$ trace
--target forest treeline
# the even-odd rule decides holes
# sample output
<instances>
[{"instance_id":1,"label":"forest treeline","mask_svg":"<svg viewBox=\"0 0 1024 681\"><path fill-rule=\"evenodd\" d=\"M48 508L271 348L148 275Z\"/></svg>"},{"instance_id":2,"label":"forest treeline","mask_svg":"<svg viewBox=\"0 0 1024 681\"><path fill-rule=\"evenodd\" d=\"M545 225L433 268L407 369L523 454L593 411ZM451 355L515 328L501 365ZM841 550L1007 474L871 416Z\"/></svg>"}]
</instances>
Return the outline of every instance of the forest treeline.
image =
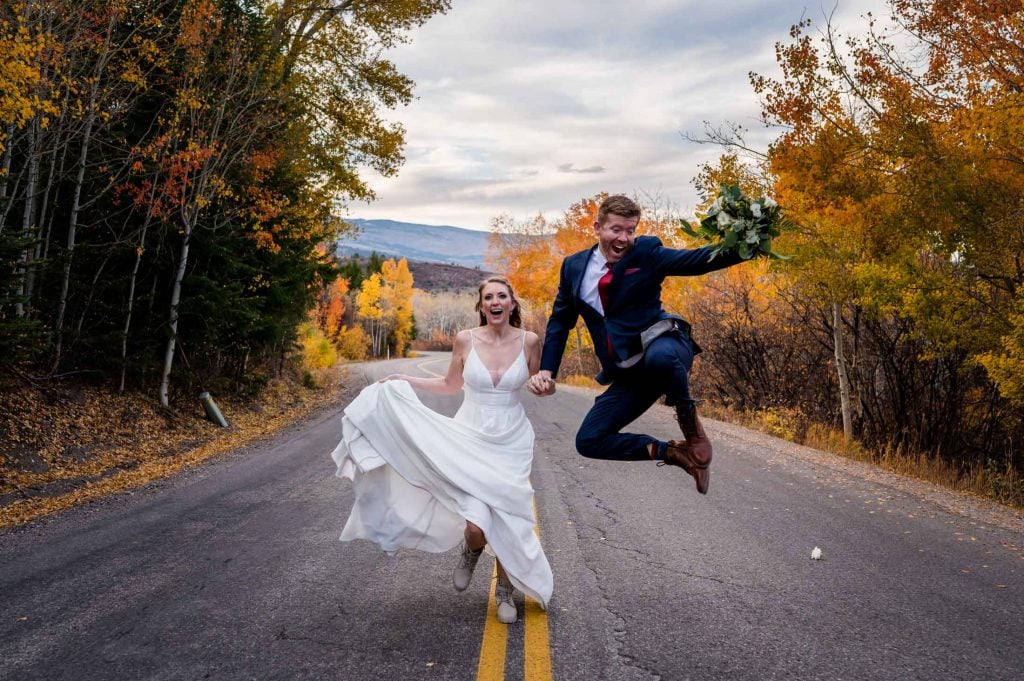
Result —
<instances>
[{"instance_id":1,"label":"forest treeline","mask_svg":"<svg viewBox=\"0 0 1024 681\"><path fill-rule=\"evenodd\" d=\"M722 145L721 159L705 167L694 181L709 205L721 184L739 182L748 194L774 196L798 227L777 241L776 249L793 257L788 263L757 261L696 280L669 280L664 294L669 308L691 320L704 351L694 379L701 397L737 410L767 414L799 438L814 428L831 427L877 451L938 457L969 475L985 477L995 497L1023 504L1024 378L1024 11L1019 0L889 0L897 30L883 30L878 23L860 37L842 36L839 26L801 23L776 47L781 78L752 74L751 83L761 98L764 123L783 131L767 150L751 146L738 126L709 127L698 141ZM496 220L492 268L509 273L518 290L542 315L555 294L560 258L591 243L597 198L581 200L556 222ZM640 229L676 246L697 246L682 235L674 218L649 201ZM586 333L573 337L563 371L589 371ZM554 231L552 239L534 238Z\"/></svg>"},{"instance_id":2,"label":"forest treeline","mask_svg":"<svg viewBox=\"0 0 1024 681\"><path fill-rule=\"evenodd\" d=\"M241 386L281 367L318 302L336 284L339 268L331 246L347 228L336 216L348 201L373 198L360 172L394 173L402 161L403 127L384 118L386 111L410 102L412 83L380 54L405 39L409 29L448 8L448 0L404 0L400 2L281 0L277 2L223 0L13 0L0 5L0 368L37 380L71 375L157 395L164 405L202 382ZM379 324L368 329L369 344L381 344Z\"/></svg>"}]
</instances>

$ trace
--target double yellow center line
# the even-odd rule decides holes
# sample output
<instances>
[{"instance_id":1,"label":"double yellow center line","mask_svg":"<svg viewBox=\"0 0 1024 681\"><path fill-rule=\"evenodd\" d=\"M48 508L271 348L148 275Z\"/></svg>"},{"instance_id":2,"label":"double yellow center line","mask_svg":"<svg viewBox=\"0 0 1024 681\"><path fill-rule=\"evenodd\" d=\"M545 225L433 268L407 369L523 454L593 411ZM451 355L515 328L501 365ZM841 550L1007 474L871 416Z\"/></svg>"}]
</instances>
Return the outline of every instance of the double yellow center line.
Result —
<instances>
[{"instance_id":1,"label":"double yellow center line","mask_svg":"<svg viewBox=\"0 0 1024 681\"><path fill-rule=\"evenodd\" d=\"M523 677L525 681L553 681L552 671L547 613L537 601L525 596ZM498 622L495 595L497 571L495 566L488 597L488 604L480 650L476 681L504 681L509 626ZM540 537L539 524L535 523L534 532ZM533 516L537 517L535 502Z\"/></svg>"}]
</instances>

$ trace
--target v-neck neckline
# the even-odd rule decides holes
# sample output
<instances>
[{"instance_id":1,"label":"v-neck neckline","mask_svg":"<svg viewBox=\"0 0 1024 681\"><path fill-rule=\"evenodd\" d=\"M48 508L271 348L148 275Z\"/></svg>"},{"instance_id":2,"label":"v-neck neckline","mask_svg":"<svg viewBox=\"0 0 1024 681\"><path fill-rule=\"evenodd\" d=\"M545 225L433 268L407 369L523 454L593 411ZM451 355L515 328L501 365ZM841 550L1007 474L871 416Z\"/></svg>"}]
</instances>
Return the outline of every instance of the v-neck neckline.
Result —
<instances>
[{"instance_id":1,"label":"v-neck neckline","mask_svg":"<svg viewBox=\"0 0 1024 681\"><path fill-rule=\"evenodd\" d=\"M520 351L513 360L501 373L496 383L493 379L493 373L484 362L475 347L476 336L470 332L473 341L471 345L472 354L476 357L481 366L487 372L489 380L492 385L492 389L497 389L501 384L505 377L509 372L524 355L525 350L522 346ZM522 341L525 337L525 332L520 339Z\"/></svg>"}]
</instances>

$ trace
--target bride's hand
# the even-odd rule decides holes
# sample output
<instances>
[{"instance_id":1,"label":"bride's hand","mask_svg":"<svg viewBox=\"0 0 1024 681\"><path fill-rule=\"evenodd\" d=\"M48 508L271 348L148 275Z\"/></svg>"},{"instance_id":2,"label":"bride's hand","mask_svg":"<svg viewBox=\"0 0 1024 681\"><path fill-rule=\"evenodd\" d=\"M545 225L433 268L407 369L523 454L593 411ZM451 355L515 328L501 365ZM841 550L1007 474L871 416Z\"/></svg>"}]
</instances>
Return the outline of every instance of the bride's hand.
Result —
<instances>
[{"instance_id":1,"label":"bride's hand","mask_svg":"<svg viewBox=\"0 0 1024 681\"><path fill-rule=\"evenodd\" d=\"M542 371L528 378L527 389L532 393L539 396L547 396L555 393L555 381L550 376L550 372Z\"/></svg>"}]
</instances>

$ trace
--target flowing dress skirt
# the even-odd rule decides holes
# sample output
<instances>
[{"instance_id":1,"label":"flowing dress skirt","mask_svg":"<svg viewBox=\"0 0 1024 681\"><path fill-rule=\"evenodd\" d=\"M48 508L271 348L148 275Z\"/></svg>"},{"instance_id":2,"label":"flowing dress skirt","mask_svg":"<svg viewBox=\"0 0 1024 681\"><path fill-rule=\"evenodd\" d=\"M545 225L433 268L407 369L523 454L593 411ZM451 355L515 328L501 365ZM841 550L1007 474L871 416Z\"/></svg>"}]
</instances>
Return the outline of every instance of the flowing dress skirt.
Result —
<instances>
[{"instance_id":1,"label":"flowing dress skirt","mask_svg":"<svg viewBox=\"0 0 1024 681\"><path fill-rule=\"evenodd\" d=\"M407 381L393 381L371 384L344 410L342 440L331 455L337 465L337 476L351 479L356 498L340 540L368 539L389 553L403 547L431 552L445 552L460 544L467 519L485 532L490 550L500 561L516 587L546 607L554 586L551 570L534 530L533 490L529 478L532 462L534 433L514 390L474 390L467 381L465 401L453 419L438 413L422 404Z\"/></svg>"}]
</instances>

